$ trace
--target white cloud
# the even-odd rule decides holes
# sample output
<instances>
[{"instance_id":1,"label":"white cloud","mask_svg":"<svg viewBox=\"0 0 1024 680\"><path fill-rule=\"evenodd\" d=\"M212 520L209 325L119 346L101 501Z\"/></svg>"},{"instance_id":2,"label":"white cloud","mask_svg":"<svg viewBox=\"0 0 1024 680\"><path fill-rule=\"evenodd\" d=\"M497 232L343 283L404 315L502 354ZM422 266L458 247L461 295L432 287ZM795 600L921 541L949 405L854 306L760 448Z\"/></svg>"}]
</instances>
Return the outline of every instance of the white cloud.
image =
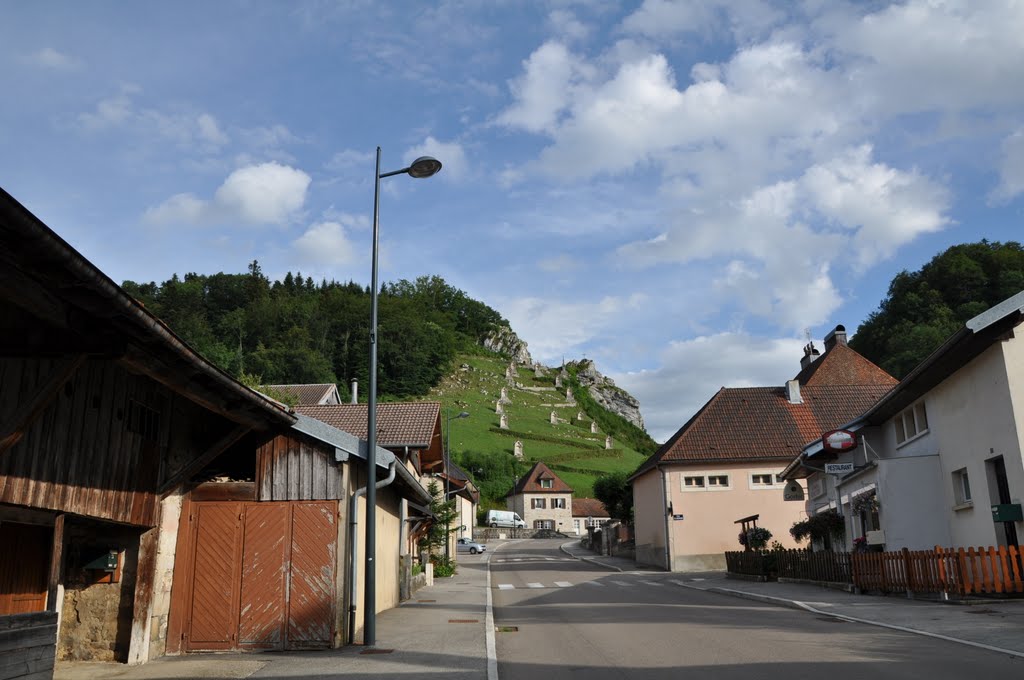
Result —
<instances>
[{"instance_id":1,"label":"white cloud","mask_svg":"<svg viewBox=\"0 0 1024 680\"><path fill-rule=\"evenodd\" d=\"M178 194L146 212L146 220L157 223L195 223L236 220L251 224L282 224L291 220L303 207L311 178L304 171L271 162L241 168L231 173L216 191L212 200L206 201L189 194Z\"/></svg>"},{"instance_id":2,"label":"white cloud","mask_svg":"<svg viewBox=\"0 0 1024 680\"><path fill-rule=\"evenodd\" d=\"M642 5L622 22L622 26L625 31L652 37L662 37L682 33L702 34L715 30L722 22L719 3L700 0L644 0Z\"/></svg>"},{"instance_id":3,"label":"white cloud","mask_svg":"<svg viewBox=\"0 0 1024 680\"><path fill-rule=\"evenodd\" d=\"M24 57L22 61L43 68L59 71L69 71L78 69L81 65L78 60L55 49L50 47L45 47Z\"/></svg>"},{"instance_id":4,"label":"white cloud","mask_svg":"<svg viewBox=\"0 0 1024 680\"><path fill-rule=\"evenodd\" d=\"M197 119L198 128L200 137L211 144L219 146L228 143L229 139L227 135L219 128L217 121L211 114L203 113Z\"/></svg>"},{"instance_id":5,"label":"white cloud","mask_svg":"<svg viewBox=\"0 0 1024 680\"><path fill-rule=\"evenodd\" d=\"M456 142L442 142L429 135L422 144L410 148L404 155L404 161L407 165L417 158L423 156L429 156L437 159L443 164L440 176L458 180L466 176L468 169L468 163L462 146Z\"/></svg>"},{"instance_id":6,"label":"white cloud","mask_svg":"<svg viewBox=\"0 0 1024 680\"><path fill-rule=\"evenodd\" d=\"M563 254L557 256L541 259L537 264L538 268L549 273L562 273L577 270L582 266L581 262L574 258L568 255Z\"/></svg>"},{"instance_id":7,"label":"white cloud","mask_svg":"<svg viewBox=\"0 0 1024 680\"><path fill-rule=\"evenodd\" d=\"M539 361L553 363L560 361L562 355L571 355L604 330L619 322L623 315L643 308L646 303L646 297L640 293L629 296L607 296L596 302L565 303L552 298L539 298L529 297L512 299L501 304L502 311L513 327L521 337L527 338L532 356Z\"/></svg>"},{"instance_id":8,"label":"white cloud","mask_svg":"<svg viewBox=\"0 0 1024 680\"><path fill-rule=\"evenodd\" d=\"M322 222L311 225L304 234L294 241L293 248L303 262L321 266L335 266L349 264L355 260L352 244L348 237L344 226L338 222Z\"/></svg>"},{"instance_id":9,"label":"white cloud","mask_svg":"<svg viewBox=\"0 0 1024 680\"><path fill-rule=\"evenodd\" d=\"M549 13L548 17L548 21L554 33L559 36L571 40L583 40L587 38L591 32L591 28L587 25L579 20L577 16L571 11L560 9L556 9Z\"/></svg>"},{"instance_id":10,"label":"white cloud","mask_svg":"<svg viewBox=\"0 0 1024 680\"><path fill-rule=\"evenodd\" d=\"M777 339L757 337L741 332L728 332L681 341L674 341L658 356L660 367L650 370L611 374L614 381L640 401L647 430L656 441L664 442L691 417L722 387L778 386L798 373L803 341L790 338Z\"/></svg>"},{"instance_id":11,"label":"white cloud","mask_svg":"<svg viewBox=\"0 0 1024 680\"><path fill-rule=\"evenodd\" d=\"M825 162L810 167L800 178L758 188L740 200L686 215L655 238L623 245L618 251L626 263L641 267L666 262L686 262L727 256L731 259L715 282L716 290L741 300L751 313L774 320L780 327L794 329L823 322L843 301L829 273L836 263L856 272L892 255L895 249L923 233L939 230L948 223L949 199L947 189L918 173L901 171L872 161L869 145L850 149Z\"/></svg>"},{"instance_id":12,"label":"white cloud","mask_svg":"<svg viewBox=\"0 0 1024 680\"><path fill-rule=\"evenodd\" d=\"M580 78L580 67L578 62L563 44L551 41L538 48L524 63L524 74L509 84L516 102L497 118L499 123L513 127L520 127L532 132L554 131L559 114L569 105L571 85Z\"/></svg>"},{"instance_id":13,"label":"white cloud","mask_svg":"<svg viewBox=\"0 0 1024 680\"><path fill-rule=\"evenodd\" d=\"M998 186L990 193L990 201L1001 202L1009 200L1024 192L1024 128L1016 130L1002 142L1000 168L999 166L1000 178Z\"/></svg>"}]
</instances>

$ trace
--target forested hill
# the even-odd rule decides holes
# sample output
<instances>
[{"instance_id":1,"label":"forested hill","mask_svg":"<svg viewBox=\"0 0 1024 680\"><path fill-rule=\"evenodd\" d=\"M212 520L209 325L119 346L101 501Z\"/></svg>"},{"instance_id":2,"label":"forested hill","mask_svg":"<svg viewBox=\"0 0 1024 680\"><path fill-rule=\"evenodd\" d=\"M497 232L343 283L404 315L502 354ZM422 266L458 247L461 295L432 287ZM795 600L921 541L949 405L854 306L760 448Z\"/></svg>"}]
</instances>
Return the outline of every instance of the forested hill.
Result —
<instances>
[{"instance_id":1,"label":"forested hill","mask_svg":"<svg viewBox=\"0 0 1024 680\"><path fill-rule=\"evenodd\" d=\"M1018 242L982 242L956 245L937 255L916 272L903 271L892 280L886 298L859 328L849 345L899 379L903 377L968 320L1000 302L1024 290L1024 249Z\"/></svg>"},{"instance_id":2,"label":"forested hill","mask_svg":"<svg viewBox=\"0 0 1024 680\"><path fill-rule=\"evenodd\" d=\"M289 273L280 281L269 281L254 260L246 274L178 275L160 284L125 281L122 287L203 355L236 377L251 376L263 383L338 383L343 396L352 377L367 385L369 344L370 290L353 282L320 281ZM421 277L412 282L404 280L383 285L379 296L378 353L378 390L383 399L425 395L449 369L451 361L458 353L482 351L481 340L498 325L507 323L497 311L450 286L440 277Z\"/></svg>"}]
</instances>

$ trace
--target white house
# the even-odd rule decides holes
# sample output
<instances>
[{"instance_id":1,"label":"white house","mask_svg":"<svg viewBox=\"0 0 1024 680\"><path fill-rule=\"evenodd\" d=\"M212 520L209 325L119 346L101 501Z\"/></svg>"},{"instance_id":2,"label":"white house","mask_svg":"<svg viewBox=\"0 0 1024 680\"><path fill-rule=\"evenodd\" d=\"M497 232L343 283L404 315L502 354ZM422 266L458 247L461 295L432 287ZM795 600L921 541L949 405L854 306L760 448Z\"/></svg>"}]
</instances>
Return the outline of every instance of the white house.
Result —
<instances>
[{"instance_id":1,"label":"white house","mask_svg":"<svg viewBox=\"0 0 1024 680\"><path fill-rule=\"evenodd\" d=\"M820 441L811 442L783 473L789 479L807 478L809 515L836 506L845 517L847 548L859 537L885 549L1017 545L1024 536L1021 507L1024 496L1024 468L1022 432L1024 425L1024 340L1016 335L1024 317L1024 291L971 319L902 380L897 387L844 428L856 432L861 442L857 449L839 454L825 452ZM824 463L853 462L854 471L839 476L821 473Z\"/></svg>"}]
</instances>

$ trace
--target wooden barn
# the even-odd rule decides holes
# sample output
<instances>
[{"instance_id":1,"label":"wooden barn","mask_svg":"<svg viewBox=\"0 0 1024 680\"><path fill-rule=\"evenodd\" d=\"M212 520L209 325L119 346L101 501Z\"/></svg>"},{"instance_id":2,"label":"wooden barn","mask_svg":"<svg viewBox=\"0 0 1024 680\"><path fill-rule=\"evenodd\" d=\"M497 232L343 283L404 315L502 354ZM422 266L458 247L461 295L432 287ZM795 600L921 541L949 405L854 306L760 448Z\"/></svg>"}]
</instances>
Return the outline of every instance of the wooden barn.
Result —
<instances>
[{"instance_id":1,"label":"wooden barn","mask_svg":"<svg viewBox=\"0 0 1024 680\"><path fill-rule=\"evenodd\" d=\"M295 648L338 645L349 629L343 613L350 605L351 566L348 523L363 511L355 491L366 483L365 444L348 434L295 415L278 403L245 387L203 358L7 193L0 189L0 547L0 678L51 678L55 659L141 663L166 653L204 649ZM378 581L398 589L397 563L403 525L399 497L420 505L430 501L422 487L382 449L378 451L378 478L391 484L379 494L378 536L395 535L393 552L378 548ZM250 580L265 565L257 559L276 560L277 590ZM195 602L220 606L225 620L197 620ZM285 617L250 617L261 609L285 611Z\"/></svg>"}]
</instances>

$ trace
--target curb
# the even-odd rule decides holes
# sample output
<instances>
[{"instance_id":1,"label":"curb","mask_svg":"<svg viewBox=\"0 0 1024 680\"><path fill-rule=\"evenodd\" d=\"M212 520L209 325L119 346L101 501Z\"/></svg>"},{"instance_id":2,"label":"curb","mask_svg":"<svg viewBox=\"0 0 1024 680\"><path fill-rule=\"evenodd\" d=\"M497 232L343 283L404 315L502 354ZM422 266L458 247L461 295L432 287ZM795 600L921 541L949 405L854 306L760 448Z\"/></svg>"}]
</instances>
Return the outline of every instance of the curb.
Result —
<instances>
[{"instance_id":1,"label":"curb","mask_svg":"<svg viewBox=\"0 0 1024 680\"><path fill-rule=\"evenodd\" d=\"M567 555L575 559L586 562L611 570L621 573L624 571L619 567L603 563L595 558L577 555L568 550L565 546L570 544L568 543L559 546L560 550Z\"/></svg>"},{"instance_id":2,"label":"curb","mask_svg":"<svg viewBox=\"0 0 1024 680\"><path fill-rule=\"evenodd\" d=\"M864 624L955 643L1013 656L1019 658L1024 658L1024 652L994 646L912 628L844 615L833 612L819 610L802 602L720 587L700 588L694 586L684 585L683 587L726 595L744 599L753 600L800 610L849 622Z\"/></svg>"}]
</instances>

